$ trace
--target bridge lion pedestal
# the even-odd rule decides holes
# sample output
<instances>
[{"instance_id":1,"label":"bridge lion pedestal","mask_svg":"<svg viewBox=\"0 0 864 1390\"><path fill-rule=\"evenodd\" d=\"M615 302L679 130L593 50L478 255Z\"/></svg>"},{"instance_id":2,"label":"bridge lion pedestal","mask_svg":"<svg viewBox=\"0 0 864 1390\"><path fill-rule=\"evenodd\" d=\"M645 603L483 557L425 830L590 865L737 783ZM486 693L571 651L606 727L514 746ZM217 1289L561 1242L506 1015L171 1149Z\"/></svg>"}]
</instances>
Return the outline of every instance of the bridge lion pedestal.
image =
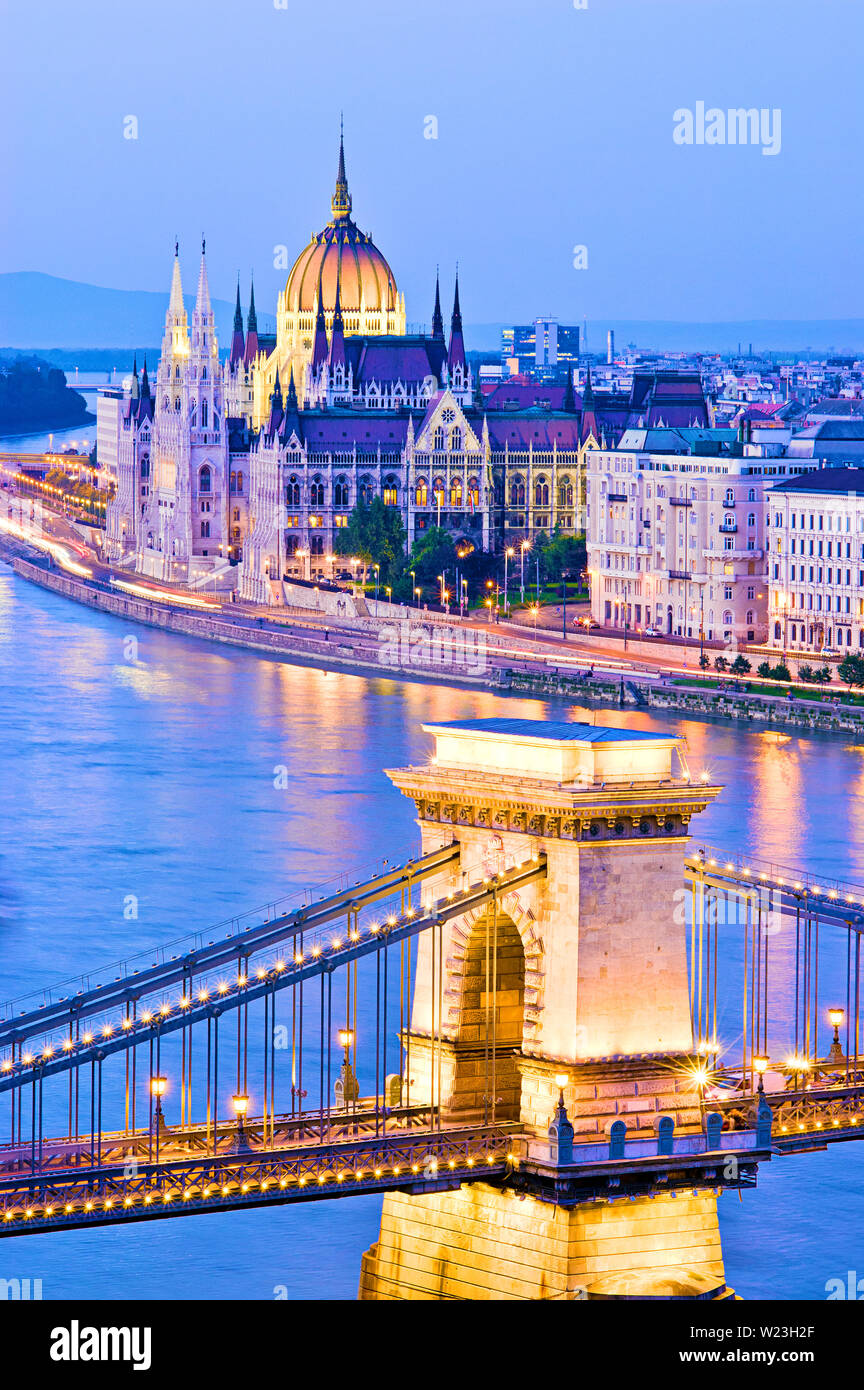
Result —
<instances>
[{"instance_id":1,"label":"bridge lion pedestal","mask_svg":"<svg viewBox=\"0 0 864 1390\"><path fill-rule=\"evenodd\" d=\"M635 730L506 718L423 726L436 742L429 763L388 774L416 804L424 854L458 841L461 857L424 886L425 906L454 897L466 883L495 878L531 858L545 860L546 874L469 914L420 935L410 1031L403 1037L410 1100L439 1110L442 1125L511 1124L515 1147L544 1145L561 1090L574 1131L574 1159L608 1140L611 1125L623 1120L629 1137L656 1140L660 1119L672 1120L670 1134L699 1134L701 1127L681 890L690 821L718 795L719 788L690 780L678 737ZM364 1257L359 1297L369 1299L620 1297L638 1287L633 1296L709 1296L725 1287L714 1190L703 1185L679 1194L662 1188L627 1197L564 1202L551 1190L519 1191L510 1183L455 1182L450 1191L407 1191L385 1197L379 1241Z\"/></svg>"}]
</instances>

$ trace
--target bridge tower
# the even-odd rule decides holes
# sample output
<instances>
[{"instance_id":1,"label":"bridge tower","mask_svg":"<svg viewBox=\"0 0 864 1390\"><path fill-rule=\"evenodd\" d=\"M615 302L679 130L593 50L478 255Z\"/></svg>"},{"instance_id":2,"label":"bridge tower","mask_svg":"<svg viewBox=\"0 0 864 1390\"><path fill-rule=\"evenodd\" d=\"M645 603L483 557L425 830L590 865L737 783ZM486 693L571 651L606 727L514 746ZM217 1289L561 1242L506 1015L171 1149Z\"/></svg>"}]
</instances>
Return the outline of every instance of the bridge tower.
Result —
<instances>
[{"instance_id":1,"label":"bridge tower","mask_svg":"<svg viewBox=\"0 0 864 1390\"><path fill-rule=\"evenodd\" d=\"M660 1133L697 1134L702 1130L681 890L690 821L714 799L720 788L689 779L679 737L630 729L510 719L480 719L423 727L436 743L428 764L389 772L394 783L415 802L424 854L457 840L461 859L425 885L426 903L445 898L482 873L490 878L533 854L546 856L546 877L420 937L410 1032L404 1036L410 1102L439 1106L444 1123L512 1122L527 1144L547 1145L561 1087L578 1154L580 1144L604 1143L612 1131L656 1144ZM379 1240L364 1257L360 1298L561 1298L605 1280L606 1287L722 1293L725 1285L714 1189L706 1185L673 1194L660 1173L654 1189L566 1202L555 1191L527 1196L506 1185L454 1183L452 1191L386 1196Z\"/></svg>"}]
</instances>

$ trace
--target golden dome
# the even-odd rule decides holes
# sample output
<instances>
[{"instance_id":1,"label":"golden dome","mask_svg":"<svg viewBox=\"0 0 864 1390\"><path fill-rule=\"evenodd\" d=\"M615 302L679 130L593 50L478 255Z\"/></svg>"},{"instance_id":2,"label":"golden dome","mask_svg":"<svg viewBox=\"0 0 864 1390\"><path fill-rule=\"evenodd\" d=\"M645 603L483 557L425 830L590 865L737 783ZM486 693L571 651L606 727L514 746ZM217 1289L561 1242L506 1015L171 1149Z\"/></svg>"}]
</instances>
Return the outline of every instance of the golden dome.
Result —
<instances>
[{"instance_id":1,"label":"golden dome","mask_svg":"<svg viewBox=\"0 0 864 1390\"><path fill-rule=\"evenodd\" d=\"M339 168L335 193L331 203L333 217L322 232L316 235L296 260L287 281L285 295L285 308L288 313L313 313L316 308L320 284L325 314L333 314L338 283L342 308L346 315L364 308L366 312L387 314L396 311L398 301L395 277L385 258L368 236L359 230L351 218L352 204L345 175L344 150L340 144Z\"/></svg>"}]
</instances>

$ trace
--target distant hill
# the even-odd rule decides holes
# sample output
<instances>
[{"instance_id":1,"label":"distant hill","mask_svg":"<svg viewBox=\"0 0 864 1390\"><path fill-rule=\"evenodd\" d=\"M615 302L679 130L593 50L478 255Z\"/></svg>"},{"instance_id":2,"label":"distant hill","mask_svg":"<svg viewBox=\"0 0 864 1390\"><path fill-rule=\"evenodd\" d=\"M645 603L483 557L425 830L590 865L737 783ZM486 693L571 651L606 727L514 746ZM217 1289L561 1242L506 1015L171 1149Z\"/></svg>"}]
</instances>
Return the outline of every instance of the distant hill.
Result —
<instances>
[{"instance_id":1,"label":"distant hill","mask_svg":"<svg viewBox=\"0 0 864 1390\"><path fill-rule=\"evenodd\" d=\"M59 366L97 366L97 361L85 362L84 352L101 350L98 366L123 365L109 361L112 349L143 350L147 344L160 343L168 293L109 289L33 272L0 273L0 348L38 350ZM864 320L789 320L715 321L590 320L588 324L587 350L605 355L607 329L614 329L617 351L632 343L643 349L670 352L735 352L740 344L745 353L752 343L753 351L864 354ZM517 316L500 322L467 324L468 345L475 350L500 350L502 327L526 320ZM217 332L223 347L229 343L233 322L233 302L213 300ZM274 316L259 313L259 330L265 333L275 332ZM190 316L194 305L194 294L184 298Z\"/></svg>"},{"instance_id":2,"label":"distant hill","mask_svg":"<svg viewBox=\"0 0 864 1390\"><path fill-rule=\"evenodd\" d=\"M34 272L11 272L0 275L0 346L23 349L87 349L124 347L141 349L143 345L161 342L168 293L107 289ZM234 304L216 299L213 304L217 333L222 342L229 342L233 324ZM275 318L259 313L259 332L275 332ZM183 297L190 318L196 297L192 294Z\"/></svg>"}]
</instances>

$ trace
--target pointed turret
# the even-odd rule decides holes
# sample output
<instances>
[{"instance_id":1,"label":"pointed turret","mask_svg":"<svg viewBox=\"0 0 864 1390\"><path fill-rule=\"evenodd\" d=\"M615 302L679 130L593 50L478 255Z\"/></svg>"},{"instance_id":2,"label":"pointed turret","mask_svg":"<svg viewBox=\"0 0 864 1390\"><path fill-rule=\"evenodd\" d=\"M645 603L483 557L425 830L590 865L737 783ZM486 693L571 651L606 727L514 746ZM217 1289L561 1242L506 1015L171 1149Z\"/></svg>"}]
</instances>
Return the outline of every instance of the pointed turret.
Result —
<instances>
[{"instance_id":1,"label":"pointed turret","mask_svg":"<svg viewBox=\"0 0 864 1390\"><path fill-rule=\"evenodd\" d=\"M432 323L432 338L443 343L445 341L445 337L440 298L440 284L438 272L436 270L436 281L435 304Z\"/></svg>"},{"instance_id":2,"label":"pointed turret","mask_svg":"<svg viewBox=\"0 0 864 1390\"><path fill-rule=\"evenodd\" d=\"M333 325L331 335L329 363L331 370L341 365L343 369L347 364L345 349L345 340L344 323L341 306L341 267L337 276L336 297L335 301Z\"/></svg>"},{"instance_id":3,"label":"pointed turret","mask_svg":"<svg viewBox=\"0 0 864 1390\"><path fill-rule=\"evenodd\" d=\"M270 396L270 412L267 427L268 435L273 436L278 433L284 414L283 400L279 372L277 367L273 391Z\"/></svg>"},{"instance_id":4,"label":"pointed turret","mask_svg":"<svg viewBox=\"0 0 864 1390\"><path fill-rule=\"evenodd\" d=\"M250 297L250 305L248 317L244 360L247 365L256 359L259 349L258 341L257 320L254 297L254 281L251 286Z\"/></svg>"},{"instance_id":5,"label":"pointed turret","mask_svg":"<svg viewBox=\"0 0 864 1390\"><path fill-rule=\"evenodd\" d=\"M458 272L457 270L453 312L451 322L451 332L448 356L448 367L451 372L458 367L465 368L466 363L459 289Z\"/></svg>"},{"instance_id":6,"label":"pointed turret","mask_svg":"<svg viewBox=\"0 0 864 1390\"><path fill-rule=\"evenodd\" d=\"M173 357L187 357L189 350L188 325L184 304L179 261L179 245L175 240L175 249L169 305L166 315L162 349L163 360Z\"/></svg>"},{"instance_id":7,"label":"pointed turret","mask_svg":"<svg viewBox=\"0 0 864 1390\"><path fill-rule=\"evenodd\" d=\"M243 320L240 296L240 285L238 278L232 342L229 358L229 366L234 367L243 360L245 353L245 337L243 329Z\"/></svg>"},{"instance_id":8,"label":"pointed turret","mask_svg":"<svg viewBox=\"0 0 864 1390\"><path fill-rule=\"evenodd\" d=\"M573 373L572 369L568 367L567 372L567 377L563 407L564 411L574 413L576 408L573 378Z\"/></svg>"},{"instance_id":9,"label":"pointed turret","mask_svg":"<svg viewBox=\"0 0 864 1390\"><path fill-rule=\"evenodd\" d=\"M289 385L282 424L282 434L284 439L289 439L292 433L296 434L298 438L302 438L302 427L297 396L293 366L290 373Z\"/></svg>"},{"instance_id":10,"label":"pointed turret","mask_svg":"<svg viewBox=\"0 0 864 1390\"><path fill-rule=\"evenodd\" d=\"M193 311L191 324L192 356L197 359L199 364L209 365L212 359L218 356L218 345L216 339L214 318L210 294L206 260L206 241L202 238L200 267L195 307Z\"/></svg>"},{"instance_id":11,"label":"pointed turret","mask_svg":"<svg viewBox=\"0 0 864 1390\"><path fill-rule=\"evenodd\" d=\"M311 367L313 378L317 376L322 365L327 362L329 350L323 301L323 292L322 277L319 273L316 324Z\"/></svg>"},{"instance_id":12,"label":"pointed turret","mask_svg":"<svg viewBox=\"0 0 864 1390\"><path fill-rule=\"evenodd\" d=\"M131 388L131 399L136 402L140 397L140 387L137 368L137 353L133 359L133 368Z\"/></svg>"},{"instance_id":13,"label":"pointed turret","mask_svg":"<svg viewBox=\"0 0 864 1390\"><path fill-rule=\"evenodd\" d=\"M141 399L148 401L151 399L151 392L147 369L147 361L145 356L143 365L143 369L141 383Z\"/></svg>"},{"instance_id":14,"label":"pointed turret","mask_svg":"<svg viewBox=\"0 0 864 1390\"><path fill-rule=\"evenodd\" d=\"M340 127L340 146L338 170L335 191L330 203L334 222L347 221L350 217L352 206L352 200L349 192L345 168L344 147L344 132Z\"/></svg>"}]
</instances>

